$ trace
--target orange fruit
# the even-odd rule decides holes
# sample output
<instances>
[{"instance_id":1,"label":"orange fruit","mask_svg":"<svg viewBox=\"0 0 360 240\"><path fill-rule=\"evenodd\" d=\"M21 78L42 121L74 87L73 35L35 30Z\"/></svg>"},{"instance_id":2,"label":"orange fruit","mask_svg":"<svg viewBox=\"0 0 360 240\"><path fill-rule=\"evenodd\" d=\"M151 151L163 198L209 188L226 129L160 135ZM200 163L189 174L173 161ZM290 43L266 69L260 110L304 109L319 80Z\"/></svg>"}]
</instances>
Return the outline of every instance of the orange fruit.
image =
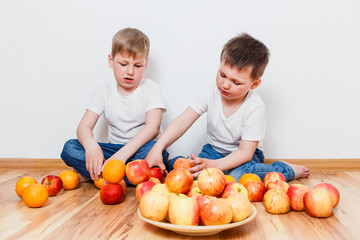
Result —
<instances>
[{"instance_id":1,"label":"orange fruit","mask_svg":"<svg viewBox=\"0 0 360 240\"><path fill-rule=\"evenodd\" d=\"M63 189L69 190L73 189L77 187L79 182L79 178L78 174L71 170L66 170L59 174L59 176L63 182Z\"/></svg>"},{"instance_id":2,"label":"orange fruit","mask_svg":"<svg viewBox=\"0 0 360 240\"><path fill-rule=\"evenodd\" d=\"M23 200L27 206L32 207L40 207L44 205L47 201L49 196L46 187L38 183L34 183L36 184L32 184L25 188L24 192L23 193Z\"/></svg>"},{"instance_id":3,"label":"orange fruit","mask_svg":"<svg viewBox=\"0 0 360 240\"><path fill-rule=\"evenodd\" d=\"M239 181L242 185L246 186L244 185L249 181L261 181L261 179L257 174L251 173L248 173L244 174L240 177Z\"/></svg>"},{"instance_id":4,"label":"orange fruit","mask_svg":"<svg viewBox=\"0 0 360 240\"><path fill-rule=\"evenodd\" d=\"M102 173L104 180L108 183L116 184L121 182L120 181L125 177L125 164L123 161L116 159L110 159L105 165Z\"/></svg>"},{"instance_id":5,"label":"orange fruit","mask_svg":"<svg viewBox=\"0 0 360 240\"><path fill-rule=\"evenodd\" d=\"M34 178L27 176L20 178L17 182L15 188L16 192L19 197L21 197L23 196L23 192L25 188L32 184L37 183L37 182Z\"/></svg>"},{"instance_id":6,"label":"orange fruit","mask_svg":"<svg viewBox=\"0 0 360 240\"><path fill-rule=\"evenodd\" d=\"M100 189L104 186L103 185L104 180L102 176L101 177L100 175L98 180L94 179L94 183L97 188Z\"/></svg>"},{"instance_id":7,"label":"orange fruit","mask_svg":"<svg viewBox=\"0 0 360 240\"><path fill-rule=\"evenodd\" d=\"M229 175L225 175L225 178L227 183L230 182L235 182L236 181L233 177Z\"/></svg>"}]
</instances>

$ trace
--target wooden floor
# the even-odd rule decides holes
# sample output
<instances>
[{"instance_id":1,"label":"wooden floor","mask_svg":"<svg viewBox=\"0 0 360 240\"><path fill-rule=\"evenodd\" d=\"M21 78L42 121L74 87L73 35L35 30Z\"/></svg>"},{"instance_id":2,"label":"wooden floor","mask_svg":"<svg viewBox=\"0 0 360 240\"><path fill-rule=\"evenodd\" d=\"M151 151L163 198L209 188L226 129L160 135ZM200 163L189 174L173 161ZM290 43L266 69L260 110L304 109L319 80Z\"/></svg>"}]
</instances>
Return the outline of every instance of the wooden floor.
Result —
<instances>
[{"instance_id":1,"label":"wooden floor","mask_svg":"<svg viewBox=\"0 0 360 240\"><path fill-rule=\"evenodd\" d=\"M28 208L14 191L16 181L21 177L27 175L32 176L39 182L48 174L58 174L68 167L58 162L42 162L34 161L30 164L16 159L0 160L0 239L143 239L147 240L158 239L193 239L193 237L180 235L171 231L161 229L144 222L137 215L137 209L138 205L133 188L129 188L123 202L117 205L103 205L99 197L99 190L90 183L81 183L76 190L62 191L58 196L49 198L48 202L41 208ZM205 237L195 237L201 239L314 239L360 239L360 168L351 170L312 170L310 178L289 182L292 183L299 182L312 187L321 182L327 182L333 184L339 189L341 196L339 205L335 208L331 217L324 219L312 218L304 212L290 212L284 215L274 215L267 213L261 203L253 203L258 213L254 220L237 228L226 230L214 235Z\"/></svg>"}]
</instances>

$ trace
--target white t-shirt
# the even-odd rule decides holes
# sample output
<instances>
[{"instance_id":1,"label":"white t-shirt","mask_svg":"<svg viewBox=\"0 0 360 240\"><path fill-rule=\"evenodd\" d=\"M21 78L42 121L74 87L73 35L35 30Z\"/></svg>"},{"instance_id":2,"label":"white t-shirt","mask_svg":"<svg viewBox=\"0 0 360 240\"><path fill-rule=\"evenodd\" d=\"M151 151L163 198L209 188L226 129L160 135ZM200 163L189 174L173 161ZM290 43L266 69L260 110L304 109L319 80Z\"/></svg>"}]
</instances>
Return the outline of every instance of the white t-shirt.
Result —
<instances>
[{"instance_id":1,"label":"white t-shirt","mask_svg":"<svg viewBox=\"0 0 360 240\"><path fill-rule=\"evenodd\" d=\"M226 118L223 112L222 99L219 91L216 86L213 84L200 93L194 103L190 107L201 115L207 111L207 131L208 143L217 151L222 154L226 155L238 149L241 140L254 141L259 141L258 148L263 151L263 140L265 136L266 119L265 106L260 96L254 92L250 90L244 102L236 112L230 117Z\"/></svg>"},{"instance_id":2,"label":"white t-shirt","mask_svg":"<svg viewBox=\"0 0 360 240\"><path fill-rule=\"evenodd\" d=\"M156 108L161 108L164 112L166 109L161 93L159 85L155 82L149 79L142 79L139 85L134 92L127 96L122 96L117 90L117 84L115 81L107 82L95 91L88 104L87 109L92 111L99 115L104 114L104 117L108 124L108 137L111 143L120 144L126 144L138 133L145 124L146 111Z\"/></svg>"}]
</instances>

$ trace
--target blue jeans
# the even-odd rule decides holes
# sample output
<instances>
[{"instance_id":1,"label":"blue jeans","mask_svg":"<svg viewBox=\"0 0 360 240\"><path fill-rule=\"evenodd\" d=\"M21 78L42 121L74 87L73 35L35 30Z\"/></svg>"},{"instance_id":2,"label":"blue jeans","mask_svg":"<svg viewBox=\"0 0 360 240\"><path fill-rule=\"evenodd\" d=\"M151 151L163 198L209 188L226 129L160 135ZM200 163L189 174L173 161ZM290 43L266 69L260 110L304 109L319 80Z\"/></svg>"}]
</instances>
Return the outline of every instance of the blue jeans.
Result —
<instances>
[{"instance_id":1,"label":"blue jeans","mask_svg":"<svg viewBox=\"0 0 360 240\"><path fill-rule=\"evenodd\" d=\"M234 177L237 182L243 174L248 173L255 173L263 180L267 172L280 172L285 176L286 181L290 181L294 179L295 173L293 169L288 165L282 162L278 161L274 162L271 164L264 164L264 157L263 153L260 149L256 149L256 150L251 160L233 169L228 170L223 173ZM225 157L225 155L221 154L212 148L210 144L205 144L203 148L198 157L207 159L216 160ZM169 160L168 165L169 170L173 170L173 165L176 159L183 156L179 156Z\"/></svg>"},{"instance_id":2,"label":"blue jeans","mask_svg":"<svg viewBox=\"0 0 360 240\"><path fill-rule=\"evenodd\" d=\"M85 150L82 146L77 139L71 139L66 142L62 151L61 156L62 160L69 166L73 167L74 169L88 178L91 179L90 174L86 169ZM109 158L125 145L120 144L104 143L98 143L102 150L104 155L104 159L106 160ZM142 146L134 155L127 160L127 163L133 161L137 159L144 159L155 143L155 141L150 141ZM162 154L163 156L163 161L166 165L169 155L165 149ZM134 186L128 180L125 175L125 179L127 186Z\"/></svg>"}]
</instances>

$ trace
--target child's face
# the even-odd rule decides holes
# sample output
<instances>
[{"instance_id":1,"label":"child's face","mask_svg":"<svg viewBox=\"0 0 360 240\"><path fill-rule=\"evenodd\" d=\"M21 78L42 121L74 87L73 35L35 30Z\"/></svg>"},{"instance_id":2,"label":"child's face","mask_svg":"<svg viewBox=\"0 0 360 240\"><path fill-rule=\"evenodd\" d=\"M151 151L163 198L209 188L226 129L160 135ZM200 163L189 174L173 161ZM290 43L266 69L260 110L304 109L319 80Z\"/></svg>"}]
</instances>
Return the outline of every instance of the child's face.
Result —
<instances>
[{"instance_id":1,"label":"child's face","mask_svg":"<svg viewBox=\"0 0 360 240\"><path fill-rule=\"evenodd\" d=\"M216 81L217 87L220 93L223 100L230 101L239 101L239 102L244 100L247 94L250 89L254 89L260 85L262 79L258 79L254 81L251 77L251 69L239 70L235 67L231 68L225 64L222 60L217 74Z\"/></svg>"},{"instance_id":2,"label":"child's face","mask_svg":"<svg viewBox=\"0 0 360 240\"><path fill-rule=\"evenodd\" d=\"M117 82L119 91L125 94L129 94L135 90L139 84L142 78L147 66L148 59L144 56L139 56L135 58L119 53L113 57L109 54L109 65L113 70L115 78Z\"/></svg>"}]
</instances>

